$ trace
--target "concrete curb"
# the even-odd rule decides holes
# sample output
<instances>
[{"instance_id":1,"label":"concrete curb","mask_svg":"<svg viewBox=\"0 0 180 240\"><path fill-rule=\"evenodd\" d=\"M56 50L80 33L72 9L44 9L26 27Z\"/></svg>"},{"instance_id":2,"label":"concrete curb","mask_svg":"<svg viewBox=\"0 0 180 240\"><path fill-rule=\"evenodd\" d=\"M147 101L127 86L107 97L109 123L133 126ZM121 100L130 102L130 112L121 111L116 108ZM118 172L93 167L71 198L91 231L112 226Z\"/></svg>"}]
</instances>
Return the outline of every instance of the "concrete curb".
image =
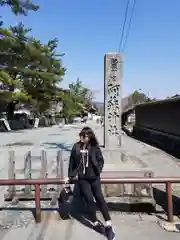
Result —
<instances>
[{"instance_id":1,"label":"concrete curb","mask_svg":"<svg viewBox=\"0 0 180 240\"><path fill-rule=\"evenodd\" d=\"M158 224L159 226L165 230L169 232L176 232L180 233L180 221L176 221L172 223L160 220L159 219Z\"/></svg>"}]
</instances>

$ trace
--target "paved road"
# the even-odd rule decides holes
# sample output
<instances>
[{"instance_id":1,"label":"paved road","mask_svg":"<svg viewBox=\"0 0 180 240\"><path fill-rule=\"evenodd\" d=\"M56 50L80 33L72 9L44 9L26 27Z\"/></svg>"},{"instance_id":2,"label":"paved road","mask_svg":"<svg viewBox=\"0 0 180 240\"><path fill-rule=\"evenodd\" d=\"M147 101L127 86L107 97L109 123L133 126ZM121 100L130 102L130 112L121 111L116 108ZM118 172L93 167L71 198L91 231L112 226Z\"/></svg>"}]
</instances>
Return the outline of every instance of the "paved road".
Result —
<instances>
[{"instance_id":1,"label":"paved road","mask_svg":"<svg viewBox=\"0 0 180 240\"><path fill-rule=\"evenodd\" d=\"M43 214L43 221L39 224L35 224L31 213L27 211L15 212L9 209L9 211L0 211L0 239L4 240L17 239L21 238L25 240L55 240L59 239L64 240L80 239L83 237L88 240L94 238L94 240L104 239L104 237L84 225L75 219L67 220L60 220L59 216L56 212ZM49 170L52 174L52 169L56 167L55 164L56 152L58 148L63 148L65 157L68 158L69 152L74 142L77 138L82 125L75 125L71 126L66 126L62 128L56 127L22 131L15 133L0 133L0 178L7 178L7 152L10 148L15 150L17 159L16 162L16 166L18 169L23 168L23 158L25 153L30 149L32 150L33 156L37 157L40 153L40 149L46 149L48 152L48 162ZM112 218L117 234L117 239L131 239L136 237L141 240L155 239L168 239L173 238L174 240L179 239L179 233L171 233L167 232L158 226L157 222L158 218L156 216L152 216L140 214L130 215L118 213L112 213ZM155 149L124 136L123 138L124 148L125 151L131 149L132 153L145 158L145 161L151 165L158 176L166 173L180 176L179 166L177 161L171 161L173 159L159 150ZM103 136L100 136L102 130L93 123L89 123L95 130L101 142ZM3 205L3 200L4 188L0 188L0 204ZM34 158L34 166L35 168L38 164L37 158ZM27 205L32 206L33 202ZM13 146L14 142L17 146Z\"/></svg>"},{"instance_id":2,"label":"paved road","mask_svg":"<svg viewBox=\"0 0 180 240\"><path fill-rule=\"evenodd\" d=\"M66 220L59 220L55 213L50 215L52 216L47 215L42 223L38 224L32 222L28 224L23 227L18 227L14 224L13 228L1 230L0 235L0 239L5 240L9 240L13 239L15 240L20 238L26 240L59 240L57 239L66 240L76 240L84 238L84 239L91 240L91 239L98 240L105 239L105 237L96 232L90 228L84 225L80 222L74 219ZM117 235L116 239L125 239L130 240L136 238L140 240L160 240L158 239L168 240L171 238L174 240L179 240L179 233L175 233L167 232L158 226L156 217L145 215L125 215L119 214L112 214L112 218L113 222Z\"/></svg>"}]
</instances>

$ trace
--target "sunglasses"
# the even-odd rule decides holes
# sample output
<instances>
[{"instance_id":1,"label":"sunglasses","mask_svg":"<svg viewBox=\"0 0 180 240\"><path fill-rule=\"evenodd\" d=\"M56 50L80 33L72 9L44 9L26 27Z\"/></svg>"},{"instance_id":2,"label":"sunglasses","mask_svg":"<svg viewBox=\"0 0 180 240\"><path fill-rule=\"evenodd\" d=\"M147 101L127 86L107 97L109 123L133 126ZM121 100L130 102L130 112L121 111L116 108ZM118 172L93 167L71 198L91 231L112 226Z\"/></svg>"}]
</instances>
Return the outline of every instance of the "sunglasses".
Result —
<instances>
[{"instance_id":1,"label":"sunglasses","mask_svg":"<svg viewBox=\"0 0 180 240\"><path fill-rule=\"evenodd\" d=\"M89 138L89 136L87 135L80 135L80 137L84 138L82 139Z\"/></svg>"}]
</instances>

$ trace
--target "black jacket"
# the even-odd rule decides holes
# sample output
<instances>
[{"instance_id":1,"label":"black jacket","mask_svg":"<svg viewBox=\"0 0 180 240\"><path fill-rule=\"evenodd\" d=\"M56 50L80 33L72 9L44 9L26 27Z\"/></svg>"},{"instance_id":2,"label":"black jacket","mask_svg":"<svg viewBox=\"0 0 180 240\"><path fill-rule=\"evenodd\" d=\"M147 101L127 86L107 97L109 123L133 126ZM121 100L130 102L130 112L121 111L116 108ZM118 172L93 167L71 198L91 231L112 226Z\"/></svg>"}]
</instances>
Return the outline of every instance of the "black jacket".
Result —
<instances>
[{"instance_id":1,"label":"black jacket","mask_svg":"<svg viewBox=\"0 0 180 240\"><path fill-rule=\"evenodd\" d=\"M78 143L75 143L71 151L70 160L69 159L68 177L71 178L78 176L80 178L84 178L82 177L89 178L94 178L99 177L104 165L104 158L103 158L101 150L99 146L91 146L88 150L89 165L88 168L87 172L84 176L82 173L82 166L80 150L81 148L81 142L76 142Z\"/></svg>"}]
</instances>

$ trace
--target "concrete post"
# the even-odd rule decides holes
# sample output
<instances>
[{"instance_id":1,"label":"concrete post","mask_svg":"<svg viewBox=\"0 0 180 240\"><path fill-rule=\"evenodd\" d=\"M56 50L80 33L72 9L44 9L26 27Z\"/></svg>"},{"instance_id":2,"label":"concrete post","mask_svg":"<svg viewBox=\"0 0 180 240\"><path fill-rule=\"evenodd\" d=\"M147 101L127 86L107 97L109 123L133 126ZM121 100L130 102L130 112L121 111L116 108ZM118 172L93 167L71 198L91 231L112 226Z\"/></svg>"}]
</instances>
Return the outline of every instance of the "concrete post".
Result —
<instances>
[{"instance_id":1,"label":"concrete post","mask_svg":"<svg viewBox=\"0 0 180 240\"><path fill-rule=\"evenodd\" d=\"M15 170L15 153L14 151L10 151L8 152L9 156L8 171L8 179L14 179L12 180L16 179ZM15 196L16 191L16 187L15 185L12 185L8 186L8 194L10 198Z\"/></svg>"},{"instance_id":2,"label":"concrete post","mask_svg":"<svg viewBox=\"0 0 180 240\"><path fill-rule=\"evenodd\" d=\"M104 147L107 149L113 149L120 146L121 144L121 104L122 96L121 91L122 69L123 64L121 55L118 53L106 53L104 59L104 102L105 106L104 127Z\"/></svg>"},{"instance_id":3,"label":"concrete post","mask_svg":"<svg viewBox=\"0 0 180 240\"><path fill-rule=\"evenodd\" d=\"M31 179L31 151L28 151L28 152L25 157L24 168L24 178L27 179ZM25 194L27 194L27 195L31 193L31 185L25 185Z\"/></svg>"},{"instance_id":4,"label":"concrete post","mask_svg":"<svg viewBox=\"0 0 180 240\"><path fill-rule=\"evenodd\" d=\"M63 157L62 150L59 150L57 153L57 178L62 178L63 180L64 176L64 166ZM57 192L59 193L63 187L62 185L57 185Z\"/></svg>"},{"instance_id":5,"label":"concrete post","mask_svg":"<svg viewBox=\"0 0 180 240\"><path fill-rule=\"evenodd\" d=\"M62 178L60 179L64 178L64 169L63 154L62 150L58 150L57 153L56 161L57 165L56 170L57 170L56 175L57 178ZM57 185L57 189L56 191L53 195L51 201L51 205L55 205L57 202L57 198L58 200L61 191L63 187L63 185Z\"/></svg>"},{"instance_id":6,"label":"concrete post","mask_svg":"<svg viewBox=\"0 0 180 240\"><path fill-rule=\"evenodd\" d=\"M41 178L46 178L48 177L47 166L47 154L45 150L42 150L41 155ZM42 196L46 194L47 192L47 185L42 185L41 188L41 192Z\"/></svg>"}]
</instances>

